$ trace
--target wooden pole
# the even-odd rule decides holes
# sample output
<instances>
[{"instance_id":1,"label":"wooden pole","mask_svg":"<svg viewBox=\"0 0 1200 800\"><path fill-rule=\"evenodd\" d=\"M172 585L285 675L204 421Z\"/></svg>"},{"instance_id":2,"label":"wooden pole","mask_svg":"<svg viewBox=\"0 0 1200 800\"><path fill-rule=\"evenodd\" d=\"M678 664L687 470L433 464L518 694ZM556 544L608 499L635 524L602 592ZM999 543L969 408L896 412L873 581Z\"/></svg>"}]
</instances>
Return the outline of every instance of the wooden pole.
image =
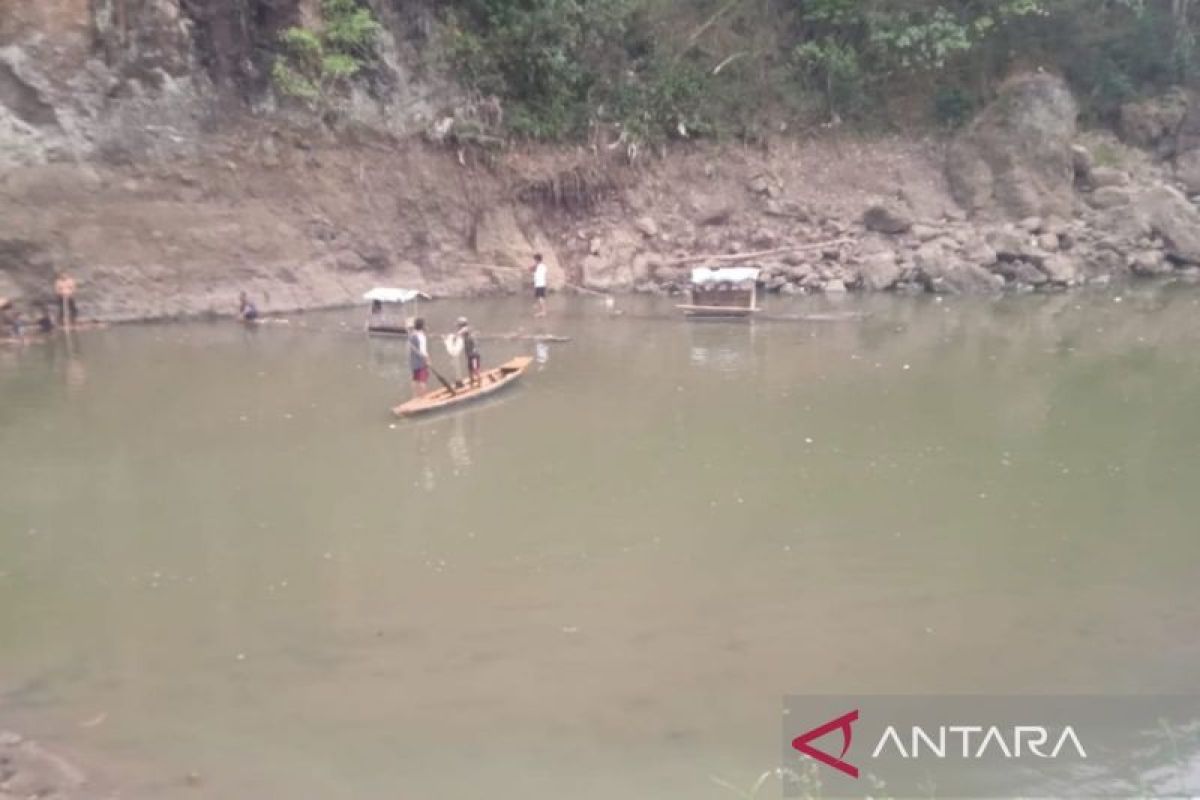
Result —
<instances>
[{"instance_id":1,"label":"wooden pole","mask_svg":"<svg viewBox=\"0 0 1200 800\"><path fill-rule=\"evenodd\" d=\"M665 261L664 265L671 266L704 261L734 262L794 252L799 252L846 244L853 244L856 240L848 238L841 238L832 240L744 253L732 254L703 254Z\"/></svg>"}]
</instances>

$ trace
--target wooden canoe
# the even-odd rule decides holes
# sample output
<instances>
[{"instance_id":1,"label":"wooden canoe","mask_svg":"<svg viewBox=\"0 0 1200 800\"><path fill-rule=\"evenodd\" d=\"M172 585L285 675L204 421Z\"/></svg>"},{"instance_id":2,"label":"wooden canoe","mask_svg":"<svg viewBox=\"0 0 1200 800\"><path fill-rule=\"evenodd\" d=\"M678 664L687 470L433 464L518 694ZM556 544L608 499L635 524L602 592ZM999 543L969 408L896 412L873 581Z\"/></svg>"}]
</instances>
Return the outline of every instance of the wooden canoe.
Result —
<instances>
[{"instance_id":1,"label":"wooden canoe","mask_svg":"<svg viewBox=\"0 0 1200 800\"><path fill-rule=\"evenodd\" d=\"M394 336L398 337L407 336L409 332L403 325L391 325L380 323L369 323L366 329L369 336Z\"/></svg>"},{"instance_id":2,"label":"wooden canoe","mask_svg":"<svg viewBox=\"0 0 1200 800\"><path fill-rule=\"evenodd\" d=\"M393 408L393 414L400 417L410 417L441 410L488 396L515 382L529 367L534 360L529 357L522 356L514 358L498 367L483 371L481 375L481 384L477 387L472 387L465 381L458 382L453 393L443 387L434 390L418 398L415 398Z\"/></svg>"}]
</instances>

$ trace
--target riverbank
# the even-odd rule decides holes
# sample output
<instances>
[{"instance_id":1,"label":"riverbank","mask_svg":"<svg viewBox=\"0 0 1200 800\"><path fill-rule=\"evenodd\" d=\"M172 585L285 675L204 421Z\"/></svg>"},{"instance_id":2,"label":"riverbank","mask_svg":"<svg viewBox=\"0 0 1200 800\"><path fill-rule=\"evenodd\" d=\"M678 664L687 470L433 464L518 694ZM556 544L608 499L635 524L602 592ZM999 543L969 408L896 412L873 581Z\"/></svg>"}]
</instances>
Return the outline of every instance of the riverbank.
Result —
<instances>
[{"instance_id":1,"label":"riverbank","mask_svg":"<svg viewBox=\"0 0 1200 800\"><path fill-rule=\"evenodd\" d=\"M1170 166L1108 134L1077 132L1075 103L1060 80L1044 74L1015 79L998 101L966 130L950 138L853 137L779 138L762 147L728 144L682 145L654 157L587 149L481 150L412 138L332 137L249 122L208 135L185 153L15 167L0 175L0 294L28 306L50 299L54 272L65 269L78 278L83 316L102 321L173 319L232 314L239 291L246 291L266 314L345 306L376 284L415 287L437 296L499 295L523 290L532 253L545 254L554 287L616 292L675 292L684 288L692 265L732 263L761 266L765 290L782 294L887 291L950 293L1053 290L1151 276L1200 275L1200 216Z\"/></svg>"}]
</instances>

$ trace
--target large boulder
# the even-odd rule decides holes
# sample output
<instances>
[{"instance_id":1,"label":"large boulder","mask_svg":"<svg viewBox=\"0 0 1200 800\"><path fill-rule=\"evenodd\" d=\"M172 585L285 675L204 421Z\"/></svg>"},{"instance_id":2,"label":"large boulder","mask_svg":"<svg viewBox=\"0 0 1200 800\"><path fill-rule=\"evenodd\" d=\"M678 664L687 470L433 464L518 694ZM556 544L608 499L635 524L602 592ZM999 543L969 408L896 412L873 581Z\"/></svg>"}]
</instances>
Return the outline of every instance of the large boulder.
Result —
<instances>
[{"instance_id":1,"label":"large boulder","mask_svg":"<svg viewBox=\"0 0 1200 800\"><path fill-rule=\"evenodd\" d=\"M897 260L895 252L889 251L881 251L864 256L859 267L859 274L863 288L878 291L891 288L900 278L903 272Z\"/></svg>"},{"instance_id":2,"label":"large boulder","mask_svg":"<svg viewBox=\"0 0 1200 800\"><path fill-rule=\"evenodd\" d=\"M1124 104L1121 108L1118 129L1123 140L1132 145L1156 152L1163 157L1174 153L1178 133L1188 115L1190 101L1186 91L1176 88L1156 97Z\"/></svg>"},{"instance_id":3,"label":"large boulder","mask_svg":"<svg viewBox=\"0 0 1200 800\"><path fill-rule=\"evenodd\" d=\"M983 293L993 292L1003 288L1003 278L978 265L964 260L935 242L931 242L921 246L915 256L915 264L927 289L932 292L943 294Z\"/></svg>"},{"instance_id":4,"label":"large boulder","mask_svg":"<svg viewBox=\"0 0 1200 800\"><path fill-rule=\"evenodd\" d=\"M1174 163L1175 177L1189 194L1200 194L1200 150L1192 150L1178 156Z\"/></svg>"},{"instance_id":5,"label":"large boulder","mask_svg":"<svg viewBox=\"0 0 1200 800\"><path fill-rule=\"evenodd\" d=\"M863 224L870 231L894 235L905 233L913 228L913 221L911 215L904 209L897 204L879 201L868 207L863 215Z\"/></svg>"},{"instance_id":6,"label":"large boulder","mask_svg":"<svg viewBox=\"0 0 1200 800\"><path fill-rule=\"evenodd\" d=\"M642 245L638 235L626 228L614 228L595 241L590 253L582 262L581 278L584 287L603 291L626 290L632 288L638 282L648 280L651 274L648 260L641 251Z\"/></svg>"},{"instance_id":7,"label":"large boulder","mask_svg":"<svg viewBox=\"0 0 1200 800\"><path fill-rule=\"evenodd\" d=\"M1177 260L1192 264L1200 264L1200 213L1181 192L1171 186L1161 185L1144 192L1139 198L1138 208L1145 216L1150 228L1162 238L1166 245L1166 252Z\"/></svg>"},{"instance_id":8,"label":"large boulder","mask_svg":"<svg viewBox=\"0 0 1200 800\"><path fill-rule=\"evenodd\" d=\"M970 213L993 213L1018 219L1036 215L1069 216L1072 208L1075 171L1075 156L1072 149L1078 111L1074 98L1062 78L1038 72L1009 80L1000 94L950 146L947 161L947 176L955 199Z\"/></svg>"},{"instance_id":9,"label":"large boulder","mask_svg":"<svg viewBox=\"0 0 1200 800\"><path fill-rule=\"evenodd\" d=\"M1056 254L1044 259L1041 270L1051 282L1064 286L1072 286L1078 284L1082 277L1082 271L1078 262L1070 255Z\"/></svg>"}]
</instances>

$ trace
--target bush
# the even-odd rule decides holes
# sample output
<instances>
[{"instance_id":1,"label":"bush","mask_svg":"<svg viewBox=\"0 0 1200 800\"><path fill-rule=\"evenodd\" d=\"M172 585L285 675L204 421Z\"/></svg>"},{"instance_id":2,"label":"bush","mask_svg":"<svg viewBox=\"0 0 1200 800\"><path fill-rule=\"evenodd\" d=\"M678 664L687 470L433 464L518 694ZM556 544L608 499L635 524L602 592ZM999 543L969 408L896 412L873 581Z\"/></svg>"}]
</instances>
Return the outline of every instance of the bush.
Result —
<instances>
[{"instance_id":1,"label":"bush","mask_svg":"<svg viewBox=\"0 0 1200 800\"><path fill-rule=\"evenodd\" d=\"M954 86L942 86L937 89L934 95L934 118L940 125L950 128L958 128L965 124L974 114L976 110L976 102L970 93L960 87Z\"/></svg>"},{"instance_id":2,"label":"bush","mask_svg":"<svg viewBox=\"0 0 1200 800\"><path fill-rule=\"evenodd\" d=\"M317 31L299 27L288 28L280 36L280 52L273 61L271 74L276 89L282 94L327 111L338 92L342 91L356 75L376 60L375 43L383 28L373 17L369 9L358 5L358 0L322 0L323 27Z\"/></svg>"}]
</instances>

